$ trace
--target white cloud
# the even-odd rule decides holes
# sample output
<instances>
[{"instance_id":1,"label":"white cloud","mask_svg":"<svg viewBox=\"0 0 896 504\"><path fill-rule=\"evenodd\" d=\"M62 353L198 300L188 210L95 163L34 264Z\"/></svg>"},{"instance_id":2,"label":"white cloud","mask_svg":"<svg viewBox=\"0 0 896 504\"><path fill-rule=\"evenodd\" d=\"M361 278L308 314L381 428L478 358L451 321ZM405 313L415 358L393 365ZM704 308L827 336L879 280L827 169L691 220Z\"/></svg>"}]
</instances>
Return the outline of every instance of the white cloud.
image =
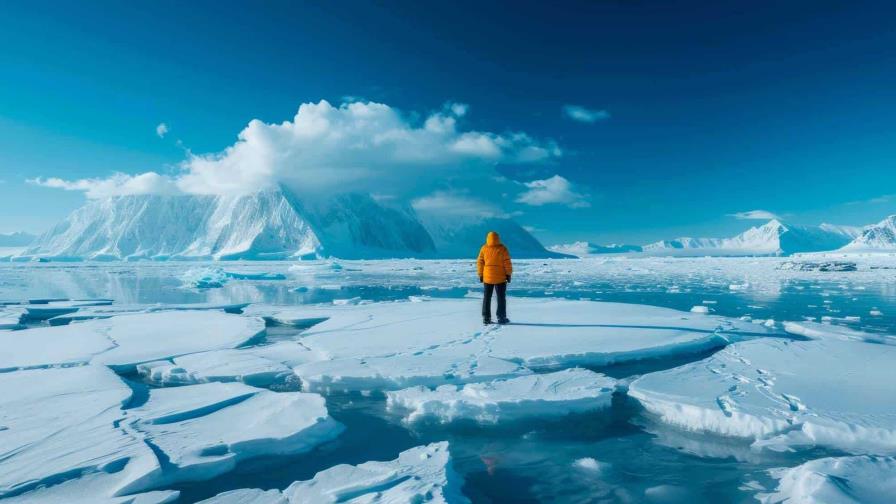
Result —
<instances>
[{"instance_id":1,"label":"white cloud","mask_svg":"<svg viewBox=\"0 0 896 504\"><path fill-rule=\"evenodd\" d=\"M610 113L605 110L600 110L590 109L576 105L567 105L563 107L564 114L569 118L578 122L591 123L606 120L610 118Z\"/></svg>"},{"instance_id":2,"label":"white cloud","mask_svg":"<svg viewBox=\"0 0 896 504\"><path fill-rule=\"evenodd\" d=\"M448 191L436 191L428 195L412 200L412 208L421 213L429 213L443 217L462 216L479 217L483 218L503 216L503 212L496 206L488 202L474 198L466 194Z\"/></svg>"},{"instance_id":3,"label":"white cloud","mask_svg":"<svg viewBox=\"0 0 896 504\"><path fill-rule=\"evenodd\" d=\"M107 178L80 179L71 181L58 178L42 178L28 179L27 182L35 185L72 191L80 191L85 193L88 198L94 199L115 196L141 194L176 194L180 192L173 180L168 177L152 172L148 172L133 176L121 173L116 173Z\"/></svg>"},{"instance_id":4,"label":"white cloud","mask_svg":"<svg viewBox=\"0 0 896 504\"><path fill-rule=\"evenodd\" d=\"M546 179L523 183L528 189L517 197L517 202L533 206L540 206L548 204L559 204L568 206L574 208L581 208L591 206L585 195L574 190L573 185L570 181L559 175L555 175Z\"/></svg>"},{"instance_id":5,"label":"white cloud","mask_svg":"<svg viewBox=\"0 0 896 504\"><path fill-rule=\"evenodd\" d=\"M470 112L466 104L449 102L437 111L421 119L415 114L406 114L385 104L370 102L352 102L334 106L326 101L302 104L291 120L272 124L253 119L239 134L235 143L220 152L196 155L188 151L178 173L166 177L153 172L133 176L118 173L107 179L94 178L78 180L34 179L35 184L86 193L91 199L112 195L148 193L231 194L248 193L282 184L306 198L323 198L335 193L352 192L374 193L401 202L417 201L420 205L450 204L470 205L480 193L485 201L493 191L496 165L503 163L542 163L562 156L562 150L553 141L536 139L523 132L492 132L461 129L458 120ZM466 194L467 201L448 200L446 187ZM500 213L499 209L473 205L470 211ZM571 192L562 196L573 202L578 195ZM531 186L526 193L547 190ZM527 196L525 202L538 201L538 196ZM519 185L504 182L517 190Z\"/></svg>"},{"instance_id":6,"label":"white cloud","mask_svg":"<svg viewBox=\"0 0 896 504\"><path fill-rule=\"evenodd\" d=\"M766 210L753 210L749 211L741 212L731 214L727 214L727 216L742 220L764 220L781 219L778 215Z\"/></svg>"},{"instance_id":7,"label":"white cloud","mask_svg":"<svg viewBox=\"0 0 896 504\"><path fill-rule=\"evenodd\" d=\"M156 128L156 133L160 138L164 138L167 133L168 133L169 129L166 123L162 123L158 124Z\"/></svg>"}]
</instances>

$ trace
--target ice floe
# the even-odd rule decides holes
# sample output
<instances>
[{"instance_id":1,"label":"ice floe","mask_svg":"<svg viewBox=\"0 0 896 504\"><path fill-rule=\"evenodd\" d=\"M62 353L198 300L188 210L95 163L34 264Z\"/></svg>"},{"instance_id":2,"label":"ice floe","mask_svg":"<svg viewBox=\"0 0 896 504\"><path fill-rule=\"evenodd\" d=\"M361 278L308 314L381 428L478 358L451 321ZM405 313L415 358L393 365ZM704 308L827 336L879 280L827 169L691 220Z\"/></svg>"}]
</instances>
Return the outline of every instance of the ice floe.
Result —
<instances>
[{"instance_id":1,"label":"ice floe","mask_svg":"<svg viewBox=\"0 0 896 504\"><path fill-rule=\"evenodd\" d=\"M512 308L522 315L512 325L482 327L476 317L478 302L470 300L434 300L417 303L404 302L375 304L353 307L335 307L317 312L330 318L303 332L302 344L316 352L323 360L298 366L293 369L308 390L324 391L330 388L353 390L376 389L397 389L420 385L432 387L442 384L459 384L513 377L531 373L530 368L559 368L581 366L597 366L649 358L683 355L722 346L732 338L772 333L745 322L648 306L583 301L516 299Z\"/></svg>"},{"instance_id":2,"label":"ice floe","mask_svg":"<svg viewBox=\"0 0 896 504\"><path fill-rule=\"evenodd\" d=\"M103 481L112 496L132 482L159 469L151 450L134 436L114 426L122 418L121 407L131 396L131 390L110 369L99 366L81 366L70 368L39 369L0 373L0 451L3 469L0 473L0 498L25 492L43 485L58 484L84 473L116 473Z\"/></svg>"},{"instance_id":3,"label":"ice floe","mask_svg":"<svg viewBox=\"0 0 896 504\"><path fill-rule=\"evenodd\" d=\"M806 504L891 504L896 494L896 458L888 457L854 456L856 457L836 457L813 460L793 468L771 470L773 475L779 482L777 489L772 493L758 495L759 500L765 504L781 503L782 502Z\"/></svg>"},{"instance_id":4,"label":"ice floe","mask_svg":"<svg viewBox=\"0 0 896 504\"><path fill-rule=\"evenodd\" d=\"M374 502L391 503L402 503L425 502L455 504L470 503L462 493L463 479L453 469L447 441L413 448L400 453L396 460L381 462L368 462L355 466L343 464L317 473L312 480L295 482L283 492L291 503L370 503Z\"/></svg>"},{"instance_id":5,"label":"ice floe","mask_svg":"<svg viewBox=\"0 0 896 504\"><path fill-rule=\"evenodd\" d=\"M89 362L104 364L123 370L133 368L136 364L208 350L232 348L253 342L265 333L264 323L261 319L227 314L219 312L174 311L123 315L102 319L96 319L77 324L51 327L40 327L20 331L0 333L0 347L7 349L0 356L0 370L50 366L83 364Z\"/></svg>"},{"instance_id":6,"label":"ice floe","mask_svg":"<svg viewBox=\"0 0 896 504\"><path fill-rule=\"evenodd\" d=\"M186 355L173 359L173 363L168 361L155 361L138 365L136 370L145 378L152 383L163 386L195 383L241 381L247 384L260 387L269 386L281 377L292 374L290 368L278 361L257 355L249 349L231 349L195 353Z\"/></svg>"},{"instance_id":7,"label":"ice floe","mask_svg":"<svg viewBox=\"0 0 896 504\"><path fill-rule=\"evenodd\" d=\"M343 430L343 426L329 416L323 399L320 395L297 392L278 393L237 383L210 383L206 384L152 390L148 402L127 412L138 420L128 423L131 428L146 435L148 442L166 455L166 482L207 479L232 469L239 460L261 455L282 455L306 452L321 443L334 438Z\"/></svg>"},{"instance_id":8,"label":"ice floe","mask_svg":"<svg viewBox=\"0 0 896 504\"><path fill-rule=\"evenodd\" d=\"M888 455L896 453L896 413L891 405L896 393L896 383L893 379L892 364L896 359L896 346L876 344L837 337L824 337L816 340L796 341L778 338L766 338L736 343L701 361L665 371L645 375L630 384L629 395L641 402L648 412L663 422L688 430L743 438L751 442L754 449L788 450L818 446L851 453Z\"/></svg>"},{"instance_id":9,"label":"ice floe","mask_svg":"<svg viewBox=\"0 0 896 504\"><path fill-rule=\"evenodd\" d=\"M405 418L410 422L431 416L445 423L460 419L470 419L483 423L494 423L529 417L553 417L609 407L616 381L606 376L583 369L569 369L552 373L531 375L485 383L468 384L463 386L444 385L432 390L422 386L387 393L389 409L406 412Z\"/></svg>"}]
</instances>

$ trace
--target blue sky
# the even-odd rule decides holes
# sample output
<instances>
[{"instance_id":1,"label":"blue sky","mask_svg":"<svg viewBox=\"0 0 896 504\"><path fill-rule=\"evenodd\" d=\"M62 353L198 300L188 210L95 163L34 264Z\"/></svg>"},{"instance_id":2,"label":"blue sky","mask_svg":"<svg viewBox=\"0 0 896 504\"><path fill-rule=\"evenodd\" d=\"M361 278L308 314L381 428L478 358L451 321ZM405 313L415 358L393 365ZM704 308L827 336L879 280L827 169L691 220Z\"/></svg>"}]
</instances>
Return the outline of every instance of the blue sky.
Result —
<instances>
[{"instance_id":1,"label":"blue sky","mask_svg":"<svg viewBox=\"0 0 896 504\"><path fill-rule=\"evenodd\" d=\"M437 163L457 165L444 182L434 177L407 198L430 203L435 200L512 215L548 244L578 239L638 243L681 235L713 236L732 234L761 221L737 219L734 214L760 209L799 223L868 224L896 211L896 23L896 7L884 2L638 2L564 3L561 8L540 2L499 4L410 2L295 5L291 2L266 2L253 6L224 2L153 2L135 6L120 2L21 2L5 6L0 31L0 231L44 230L86 200L82 191L54 189L27 182L34 178L101 179L118 172L134 175L150 171L176 178L191 155L214 155L235 144L238 135L253 118L269 124L293 121L300 103L356 101L382 103L414 133L428 117L451 118L458 130L447 138L454 145L469 131L503 145L500 155L469 158L440 157ZM533 160L520 154L533 147L548 153ZM370 160L377 169L388 170L389 157ZM459 114L451 111L451 103L469 106ZM464 171L490 175L466 180ZM163 122L169 130L161 137L155 130ZM413 165L400 177L414 180ZM364 157L339 162L364 164Z\"/></svg>"}]
</instances>

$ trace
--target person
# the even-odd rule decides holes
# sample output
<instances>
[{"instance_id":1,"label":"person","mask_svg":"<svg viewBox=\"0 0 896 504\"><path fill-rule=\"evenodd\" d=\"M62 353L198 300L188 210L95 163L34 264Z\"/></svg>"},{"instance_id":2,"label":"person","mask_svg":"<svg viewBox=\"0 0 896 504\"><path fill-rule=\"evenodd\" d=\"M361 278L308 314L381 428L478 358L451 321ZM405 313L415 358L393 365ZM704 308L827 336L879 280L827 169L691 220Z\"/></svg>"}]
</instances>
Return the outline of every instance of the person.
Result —
<instances>
[{"instance_id":1,"label":"person","mask_svg":"<svg viewBox=\"0 0 896 504\"><path fill-rule=\"evenodd\" d=\"M491 318L491 300L493 291L497 293L497 316L499 325L509 323L506 312L506 292L507 284L511 281L512 269L512 264L509 252L506 246L501 243L498 233L491 231L486 236L486 244L481 247L477 262L477 269L480 281L484 287L484 296L482 306L483 323L487 325L492 323Z\"/></svg>"}]
</instances>

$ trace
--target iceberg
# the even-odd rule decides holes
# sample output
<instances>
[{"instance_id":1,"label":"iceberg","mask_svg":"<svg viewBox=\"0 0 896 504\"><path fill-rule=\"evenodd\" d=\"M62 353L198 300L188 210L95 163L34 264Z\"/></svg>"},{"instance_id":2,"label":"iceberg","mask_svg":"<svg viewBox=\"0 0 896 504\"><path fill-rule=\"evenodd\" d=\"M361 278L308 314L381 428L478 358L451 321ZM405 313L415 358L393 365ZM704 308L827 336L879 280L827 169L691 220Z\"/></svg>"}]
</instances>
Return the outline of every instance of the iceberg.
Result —
<instances>
[{"instance_id":1,"label":"iceberg","mask_svg":"<svg viewBox=\"0 0 896 504\"><path fill-rule=\"evenodd\" d=\"M609 407L616 382L607 376L582 369L570 369L553 373L536 374L485 383L468 384L461 387L453 385L442 385L433 390L421 386L387 393L387 404L389 409L406 412L405 419L410 422L430 417L446 423L461 419L469 419L482 423L496 423L500 421L511 421L529 417L546 417L559 416Z\"/></svg>"},{"instance_id":2,"label":"iceberg","mask_svg":"<svg viewBox=\"0 0 896 504\"><path fill-rule=\"evenodd\" d=\"M476 219L468 222L443 225L420 216L409 206L380 203L368 194L354 193L337 194L318 201L301 201L283 186L243 195L125 195L90 201L31 243L17 259L64 260L132 260L207 259L216 260L338 257L350 259L406 257L466 257L472 252L458 243L481 243L487 231L497 229L519 257L561 257L548 251L529 233L510 219Z\"/></svg>"},{"instance_id":3,"label":"iceberg","mask_svg":"<svg viewBox=\"0 0 896 504\"><path fill-rule=\"evenodd\" d=\"M848 339L818 331L819 340L797 341L779 338L766 338L736 343L699 362L668 370L645 375L630 383L628 394L642 404L650 416L680 429L740 438L752 444L752 448L780 451L820 447L855 454L873 454L888 455L896 453L896 414L892 407L892 398L896 396L896 386L889 363L896 359L896 346L876 344Z\"/></svg>"},{"instance_id":4,"label":"iceberg","mask_svg":"<svg viewBox=\"0 0 896 504\"><path fill-rule=\"evenodd\" d=\"M773 504L785 502L809 504L887 504L891 503L896 492L896 459L889 457L854 456L856 457L835 457L813 460L792 468L778 469L771 471L773 477L780 481L774 493L760 494L756 497L764 504Z\"/></svg>"},{"instance_id":5,"label":"iceberg","mask_svg":"<svg viewBox=\"0 0 896 504\"><path fill-rule=\"evenodd\" d=\"M783 223L774 219L761 226L751 228L740 234L730 238L692 238L684 237L671 240L663 240L643 246L643 252L652 255L717 256L758 256L767 255L776 256L789 255L797 253L835 250L849 243L859 231L847 226L836 226L825 224L818 226L801 226Z\"/></svg>"}]
</instances>

